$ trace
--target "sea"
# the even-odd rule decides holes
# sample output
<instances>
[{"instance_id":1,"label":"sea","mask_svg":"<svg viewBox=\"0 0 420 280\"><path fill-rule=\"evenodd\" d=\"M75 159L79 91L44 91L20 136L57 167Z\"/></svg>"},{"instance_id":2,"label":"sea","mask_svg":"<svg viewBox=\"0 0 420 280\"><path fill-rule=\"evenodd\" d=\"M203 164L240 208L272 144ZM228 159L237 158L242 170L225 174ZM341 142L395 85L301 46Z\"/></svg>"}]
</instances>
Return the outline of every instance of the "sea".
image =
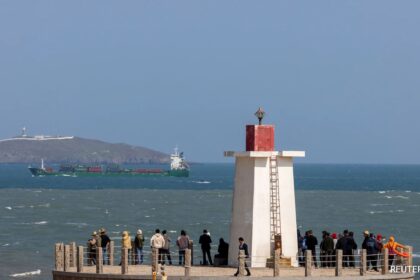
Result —
<instances>
[{"instance_id":1,"label":"sea","mask_svg":"<svg viewBox=\"0 0 420 280\"><path fill-rule=\"evenodd\" d=\"M215 164L192 164L189 178L158 177L32 177L25 164L0 164L0 279L51 279L54 262L54 244L75 242L79 245L85 245L92 232L104 227L116 244L120 244L121 231L128 230L133 237L137 229L142 229L147 243L156 228L168 231L170 238L175 239L183 228L196 243L203 229L209 230L215 247L220 237L229 242L229 235L234 169L233 163ZM354 232L356 241L360 248L364 229L385 236L395 235L397 242L414 246L414 263L420 266L420 165L368 165L346 164L295 164L295 183L298 227L303 232L311 228L320 241L322 231L341 232L346 229ZM198 249L194 254L198 264L200 256ZM231 245L236 248L237 244L234 240ZM167 166L151 166L163 168Z\"/></svg>"}]
</instances>

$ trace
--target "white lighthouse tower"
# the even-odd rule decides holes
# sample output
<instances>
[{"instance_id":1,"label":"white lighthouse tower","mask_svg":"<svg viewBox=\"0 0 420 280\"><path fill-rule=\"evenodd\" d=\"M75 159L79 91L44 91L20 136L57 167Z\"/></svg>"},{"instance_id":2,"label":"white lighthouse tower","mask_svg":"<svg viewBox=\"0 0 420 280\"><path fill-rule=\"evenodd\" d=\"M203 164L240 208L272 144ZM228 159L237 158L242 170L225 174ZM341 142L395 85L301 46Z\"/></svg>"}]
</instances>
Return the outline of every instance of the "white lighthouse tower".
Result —
<instances>
[{"instance_id":1,"label":"white lighthouse tower","mask_svg":"<svg viewBox=\"0 0 420 280\"><path fill-rule=\"evenodd\" d=\"M273 256L275 235L277 240L281 239L281 257L290 261L291 266L298 266L296 257L298 252L296 214L293 166L293 157L305 157L305 151L274 151L274 125L260 125L264 114L261 108L255 113L259 120L259 125L246 125L246 152L225 152L225 155L235 157L235 176L232 209L232 220L230 228L230 238L229 265L236 266L238 262L238 238L243 237L248 245L251 267L265 267L269 258Z\"/></svg>"}]
</instances>

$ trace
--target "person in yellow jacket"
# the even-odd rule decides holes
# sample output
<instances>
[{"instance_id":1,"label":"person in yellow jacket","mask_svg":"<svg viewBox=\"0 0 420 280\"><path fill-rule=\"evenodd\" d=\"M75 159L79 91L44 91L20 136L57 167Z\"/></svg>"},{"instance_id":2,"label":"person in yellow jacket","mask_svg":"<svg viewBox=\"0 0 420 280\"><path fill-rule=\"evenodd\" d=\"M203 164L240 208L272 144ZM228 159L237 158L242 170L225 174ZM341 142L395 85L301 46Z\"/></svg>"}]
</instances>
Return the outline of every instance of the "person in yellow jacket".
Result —
<instances>
[{"instance_id":1,"label":"person in yellow jacket","mask_svg":"<svg viewBox=\"0 0 420 280\"><path fill-rule=\"evenodd\" d=\"M404 257L408 257L407 253L401 252L397 249L400 248L405 248L405 246L396 242L394 236L390 236L389 239L389 241L382 247L388 249L389 261L388 266L389 264L389 270L393 263L395 256L398 255Z\"/></svg>"},{"instance_id":2,"label":"person in yellow jacket","mask_svg":"<svg viewBox=\"0 0 420 280\"><path fill-rule=\"evenodd\" d=\"M122 248L124 249L128 249L128 255L130 258L132 246L131 238L128 232L129 231L123 231L122 234Z\"/></svg>"}]
</instances>

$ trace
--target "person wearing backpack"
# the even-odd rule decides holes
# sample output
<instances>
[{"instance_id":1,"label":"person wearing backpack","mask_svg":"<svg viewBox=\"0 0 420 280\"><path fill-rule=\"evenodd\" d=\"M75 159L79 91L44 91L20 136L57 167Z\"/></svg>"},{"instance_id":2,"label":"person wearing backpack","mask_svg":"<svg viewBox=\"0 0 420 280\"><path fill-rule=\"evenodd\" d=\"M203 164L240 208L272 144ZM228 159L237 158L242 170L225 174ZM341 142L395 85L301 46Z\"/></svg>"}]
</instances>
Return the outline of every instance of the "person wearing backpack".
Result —
<instances>
[{"instance_id":1,"label":"person wearing backpack","mask_svg":"<svg viewBox=\"0 0 420 280\"><path fill-rule=\"evenodd\" d=\"M138 229L137 232L134 242L135 249L137 258L136 260L136 264L143 264L143 250L144 242L145 240L141 229Z\"/></svg>"},{"instance_id":2,"label":"person wearing backpack","mask_svg":"<svg viewBox=\"0 0 420 280\"><path fill-rule=\"evenodd\" d=\"M366 249L367 253L367 270L369 270L370 265L372 270L378 271L377 265L378 253L378 245L376 240L375 239L373 234L366 230L365 232L364 230L364 240L362 246L363 249Z\"/></svg>"}]
</instances>

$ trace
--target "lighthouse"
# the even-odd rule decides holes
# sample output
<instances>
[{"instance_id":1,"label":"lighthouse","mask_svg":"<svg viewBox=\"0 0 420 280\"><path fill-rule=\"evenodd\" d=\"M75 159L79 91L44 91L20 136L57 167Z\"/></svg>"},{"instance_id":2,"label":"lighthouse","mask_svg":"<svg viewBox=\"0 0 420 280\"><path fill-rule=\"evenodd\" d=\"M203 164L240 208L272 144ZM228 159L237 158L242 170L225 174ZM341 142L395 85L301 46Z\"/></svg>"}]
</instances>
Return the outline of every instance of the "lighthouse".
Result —
<instances>
[{"instance_id":1,"label":"lighthouse","mask_svg":"<svg viewBox=\"0 0 420 280\"><path fill-rule=\"evenodd\" d=\"M250 267L266 267L273 255L274 249L274 240L276 240L276 246L280 246L281 258L292 266L298 266L297 257L298 251L293 163L293 158L306 156L304 151L276 151L274 147L275 140L274 135L275 129L274 125L263 125L262 120L265 113L261 108L255 113L259 121L259 125L246 125L246 151L238 152L225 152L225 156L235 157L235 173L230 231L230 237L229 264L235 267L238 263L238 238L243 237L248 245Z\"/></svg>"}]
</instances>

